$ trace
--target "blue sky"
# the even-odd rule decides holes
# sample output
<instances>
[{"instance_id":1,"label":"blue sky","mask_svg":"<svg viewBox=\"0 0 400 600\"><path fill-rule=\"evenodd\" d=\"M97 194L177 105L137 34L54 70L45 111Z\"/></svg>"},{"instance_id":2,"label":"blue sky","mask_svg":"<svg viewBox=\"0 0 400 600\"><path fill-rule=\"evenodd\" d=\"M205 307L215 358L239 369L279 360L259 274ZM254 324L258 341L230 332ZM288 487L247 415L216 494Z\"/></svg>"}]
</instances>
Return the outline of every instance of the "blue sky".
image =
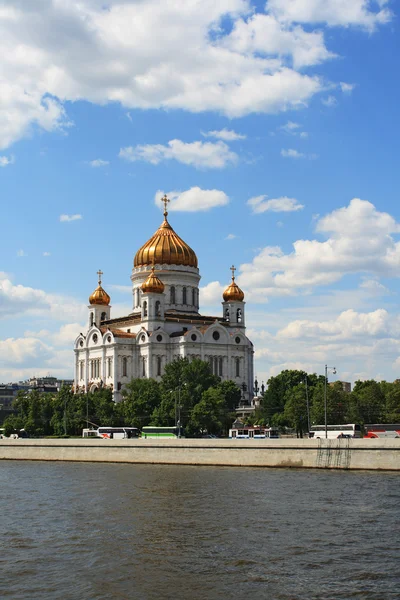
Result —
<instances>
[{"instance_id":1,"label":"blue sky","mask_svg":"<svg viewBox=\"0 0 400 600\"><path fill-rule=\"evenodd\" d=\"M170 222L197 253L202 278L201 309L204 314L221 314L221 293L229 281L231 263L237 266L238 282L245 291L248 330L256 349L256 370L260 382L288 367L323 373L325 363L337 366L339 379L378 378L393 380L400 374L400 320L398 311L400 262L399 167L399 30L397 2L357 0L270 0L265 3L240 0L113 1L31 0L0 1L0 112L0 189L3 220L0 255L0 381L6 382L37 375L73 376L72 342L86 322L87 298L96 285L96 270L104 270L104 286L112 297L113 317L131 310L130 275L134 253L158 228L163 215L155 200L161 192L171 195Z\"/></svg>"}]
</instances>

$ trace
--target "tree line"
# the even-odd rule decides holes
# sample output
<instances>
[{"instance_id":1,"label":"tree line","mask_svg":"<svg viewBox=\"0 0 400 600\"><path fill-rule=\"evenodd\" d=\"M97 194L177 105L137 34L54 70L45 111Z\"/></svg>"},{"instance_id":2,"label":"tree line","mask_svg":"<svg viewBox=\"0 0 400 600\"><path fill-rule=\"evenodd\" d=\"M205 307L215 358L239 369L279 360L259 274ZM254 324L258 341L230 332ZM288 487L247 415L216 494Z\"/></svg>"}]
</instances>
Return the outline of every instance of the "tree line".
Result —
<instances>
[{"instance_id":1,"label":"tree line","mask_svg":"<svg viewBox=\"0 0 400 600\"><path fill-rule=\"evenodd\" d=\"M75 395L69 387L63 387L59 393L20 392L14 402L14 414L7 417L3 424L6 435L24 428L29 435L42 436L80 435L87 422L100 426L134 426L140 429L145 425L172 426L179 420L187 435L196 436L206 433L225 436L236 417L235 409L241 401L241 389L232 381L222 381L211 372L209 363L197 359L190 361L185 358L175 360L167 365L160 382L153 379L133 379L122 392L124 398L117 404L113 402L111 389L101 388L93 393ZM284 370L278 375L269 379L259 407L254 414L245 418L244 423L273 426L281 429L290 428L301 438L308 430L308 424L324 424L325 414L325 377L298 370ZM327 424L364 423L400 423L400 381L392 382L369 380L356 382L352 393L345 393L340 382L326 385Z\"/></svg>"},{"instance_id":2,"label":"tree line","mask_svg":"<svg viewBox=\"0 0 400 600\"><path fill-rule=\"evenodd\" d=\"M325 385L325 376L311 374L298 370L284 370L278 375L269 379L260 406L252 420L258 423L265 423L273 426L293 428L300 438L308 429L308 419L312 425L324 424L325 416L325 388L326 390L327 418L328 424L334 424L357 423L361 425L368 423L400 423L400 381L391 382L370 380L356 382L352 392L345 392L340 382Z\"/></svg>"},{"instance_id":3,"label":"tree line","mask_svg":"<svg viewBox=\"0 0 400 600\"><path fill-rule=\"evenodd\" d=\"M218 435L226 434L235 417L234 409L240 403L241 391L233 381L222 381L211 372L209 363L196 359L192 361L184 358L175 360L167 365L160 382L153 379L133 379L122 392L123 398L121 402L115 404L112 399L112 392L107 388L101 388L92 393L76 394L68 387L63 387L57 394L43 393L34 390L29 392L19 392L13 404L14 413L6 418L3 424L7 436L14 432L23 429L31 436L46 436L81 435L86 423L101 426L134 426L140 429L145 425L166 426L174 426L179 418L187 435L196 436L206 433Z\"/></svg>"}]
</instances>

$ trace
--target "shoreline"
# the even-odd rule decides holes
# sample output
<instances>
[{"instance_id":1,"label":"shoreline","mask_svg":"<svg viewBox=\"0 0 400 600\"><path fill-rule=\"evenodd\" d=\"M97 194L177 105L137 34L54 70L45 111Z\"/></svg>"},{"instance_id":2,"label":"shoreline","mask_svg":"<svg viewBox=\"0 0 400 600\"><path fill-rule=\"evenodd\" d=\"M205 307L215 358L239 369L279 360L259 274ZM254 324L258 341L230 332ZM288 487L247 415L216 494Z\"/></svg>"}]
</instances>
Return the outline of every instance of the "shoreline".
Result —
<instances>
[{"instance_id":1,"label":"shoreline","mask_svg":"<svg viewBox=\"0 0 400 600\"><path fill-rule=\"evenodd\" d=\"M212 440L196 439L140 440L64 439L6 439L0 440L0 460L33 460L79 462L99 462L145 464L168 464L172 465L256 467L281 468L306 468L352 470L373 470L400 471L400 439L345 439L323 440L295 439L260 440L242 440L220 439Z\"/></svg>"}]
</instances>

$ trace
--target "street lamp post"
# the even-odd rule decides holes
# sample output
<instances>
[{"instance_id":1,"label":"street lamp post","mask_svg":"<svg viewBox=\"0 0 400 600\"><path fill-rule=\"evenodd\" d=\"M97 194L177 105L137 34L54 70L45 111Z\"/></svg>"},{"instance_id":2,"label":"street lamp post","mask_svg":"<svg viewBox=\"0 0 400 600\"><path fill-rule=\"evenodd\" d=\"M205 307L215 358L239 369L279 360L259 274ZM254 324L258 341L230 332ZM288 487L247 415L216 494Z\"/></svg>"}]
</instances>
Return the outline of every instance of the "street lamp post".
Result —
<instances>
[{"instance_id":1,"label":"street lamp post","mask_svg":"<svg viewBox=\"0 0 400 600\"><path fill-rule=\"evenodd\" d=\"M325 365L325 372L324 393L324 406L325 426L325 438L327 439L328 435L327 418L327 375L328 369L332 370L333 374L336 374L336 368Z\"/></svg>"},{"instance_id":2,"label":"street lamp post","mask_svg":"<svg viewBox=\"0 0 400 600\"><path fill-rule=\"evenodd\" d=\"M305 384L306 400L307 420L308 424L308 431L309 433L311 429L310 418L309 404L308 387L308 381L307 374L304 381Z\"/></svg>"}]
</instances>

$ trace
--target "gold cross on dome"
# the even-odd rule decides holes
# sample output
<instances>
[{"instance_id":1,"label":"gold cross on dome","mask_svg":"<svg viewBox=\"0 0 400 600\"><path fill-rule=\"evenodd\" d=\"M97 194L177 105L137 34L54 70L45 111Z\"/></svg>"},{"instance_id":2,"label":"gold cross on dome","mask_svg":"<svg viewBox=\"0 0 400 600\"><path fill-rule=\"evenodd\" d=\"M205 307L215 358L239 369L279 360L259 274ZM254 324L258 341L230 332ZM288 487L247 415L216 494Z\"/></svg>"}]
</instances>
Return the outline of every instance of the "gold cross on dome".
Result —
<instances>
[{"instance_id":1,"label":"gold cross on dome","mask_svg":"<svg viewBox=\"0 0 400 600\"><path fill-rule=\"evenodd\" d=\"M232 272L232 280L236 279L235 278L235 275L234 274L236 270L236 269L233 264L230 269Z\"/></svg>"},{"instance_id":2,"label":"gold cross on dome","mask_svg":"<svg viewBox=\"0 0 400 600\"><path fill-rule=\"evenodd\" d=\"M98 272L97 270L98 280L98 284L101 285L101 277L103 274L103 273L100 269Z\"/></svg>"},{"instance_id":3,"label":"gold cross on dome","mask_svg":"<svg viewBox=\"0 0 400 600\"><path fill-rule=\"evenodd\" d=\"M167 196L165 193L161 200L164 204L164 216L166 216L168 215L167 206L170 201L167 197Z\"/></svg>"}]
</instances>

